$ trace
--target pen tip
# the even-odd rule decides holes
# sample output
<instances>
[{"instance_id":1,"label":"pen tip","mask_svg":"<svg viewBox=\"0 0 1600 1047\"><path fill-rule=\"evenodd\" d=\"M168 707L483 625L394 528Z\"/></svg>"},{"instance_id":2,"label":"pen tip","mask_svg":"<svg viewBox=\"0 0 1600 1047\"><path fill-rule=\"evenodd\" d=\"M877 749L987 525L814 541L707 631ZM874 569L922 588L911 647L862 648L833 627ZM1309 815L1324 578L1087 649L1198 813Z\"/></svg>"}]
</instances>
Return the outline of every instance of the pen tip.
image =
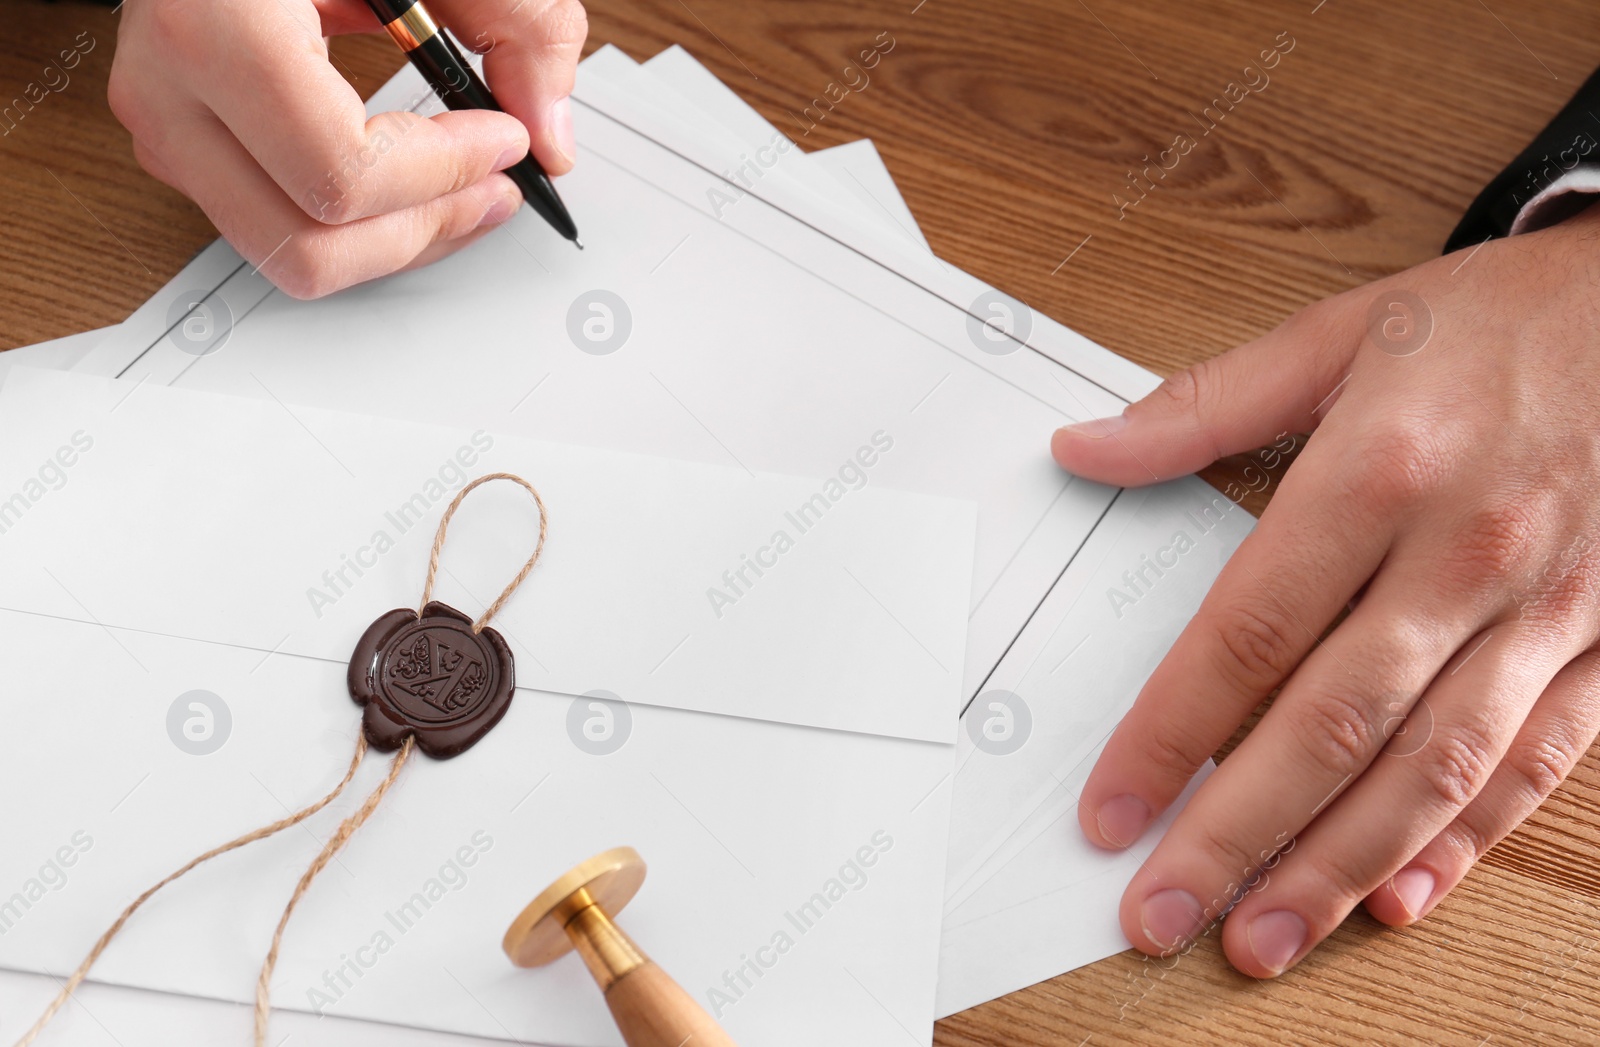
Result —
<instances>
[{"instance_id":1,"label":"pen tip","mask_svg":"<svg viewBox=\"0 0 1600 1047\"><path fill-rule=\"evenodd\" d=\"M575 237L574 238L573 242L574 242L578 249L583 250L584 246L581 240Z\"/></svg>"}]
</instances>

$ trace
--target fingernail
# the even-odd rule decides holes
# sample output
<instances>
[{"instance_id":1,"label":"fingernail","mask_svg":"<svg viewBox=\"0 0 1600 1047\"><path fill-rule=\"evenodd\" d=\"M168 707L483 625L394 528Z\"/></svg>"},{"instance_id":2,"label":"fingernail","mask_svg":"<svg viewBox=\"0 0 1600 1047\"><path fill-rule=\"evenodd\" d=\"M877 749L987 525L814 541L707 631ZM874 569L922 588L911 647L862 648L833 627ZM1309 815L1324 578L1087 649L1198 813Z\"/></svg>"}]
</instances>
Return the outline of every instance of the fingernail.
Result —
<instances>
[{"instance_id":1,"label":"fingernail","mask_svg":"<svg viewBox=\"0 0 1600 1047\"><path fill-rule=\"evenodd\" d=\"M1112 417L1097 419L1076 423L1062 427L1060 431L1082 435L1095 439L1104 439L1126 428L1128 422L1124 414Z\"/></svg>"},{"instance_id":2,"label":"fingernail","mask_svg":"<svg viewBox=\"0 0 1600 1047\"><path fill-rule=\"evenodd\" d=\"M1199 903L1193 895L1183 889L1169 888L1157 892L1146 899L1141 908L1141 927L1150 942L1163 951L1175 950L1191 942L1202 926L1203 912Z\"/></svg>"},{"instance_id":3,"label":"fingernail","mask_svg":"<svg viewBox=\"0 0 1600 1047\"><path fill-rule=\"evenodd\" d=\"M488 208L480 219L476 228L501 224L511 217L519 208L522 202L521 195L503 195Z\"/></svg>"},{"instance_id":4,"label":"fingernail","mask_svg":"<svg viewBox=\"0 0 1600 1047\"><path fill-rule=\"evenodd\" d=\"M502 171L517 163L529 154L527 148L519 143L508 146L499 156L495 162L493 171Z\"/></svg>"},{"instance_id":5,"label":"fingernail","mask_svg":"<svg viewBox=\"0 0 1600 1047\"><path fill-rule=\"evenodd\" d=\"M1096 818L1102 837L1119 848L1125 848L1137 840L1149 823L1152 815L1149 806L1139 798L1130 794L1123 794L1106 801L1098 810Z\"/></svg>"},{"instance_id":6,"label":"fingernail","mask_svg":"<svg viewBox=\"0 0 1600 1047\"><path fill-rule=\"evenodd\" d=\"M1416 920L1426 907L1436 887L1436 878L1432 872L1422 867L1412 867L1401 870L1390 879L1390 887L1412 920Z\"/></svg>"},{"instance_id":7,"label":"fingernail","mask_svg":"<svg viewBox=\"0 0 1600 1047\"><path fill-rule=\"evenodd\" d=\"M1303 947L1307 936L1307 925L1299 915L1287 910L1276 910L1257 915L1247 926L1247 939L1251 950L1257 961L1274 975L1282 973Z\"/></svg>"},{"instance_id":8,"label":"fingernail","mask_svg":"<svg viewBox=\"0 0 1600 1047\"><path fill-rule=\"evenodd\" d=\"M553 103L548 112L547 134L549 142L569 165L573 162L575 155L575 140L570 97L565 97Z\"/></svg>"}]
</instances>

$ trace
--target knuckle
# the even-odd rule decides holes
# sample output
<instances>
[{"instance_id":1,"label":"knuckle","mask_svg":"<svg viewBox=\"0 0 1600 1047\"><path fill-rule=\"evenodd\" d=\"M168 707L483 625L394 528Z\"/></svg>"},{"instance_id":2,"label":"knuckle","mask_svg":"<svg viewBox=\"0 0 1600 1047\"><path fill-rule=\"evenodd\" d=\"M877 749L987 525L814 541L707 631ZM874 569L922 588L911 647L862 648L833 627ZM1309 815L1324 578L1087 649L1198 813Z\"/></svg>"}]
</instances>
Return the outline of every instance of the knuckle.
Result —
<instances>
[{"instance_id":1,"label":"knuckle","mask_svg":"<svg viewBox=\"0 0 1600 1047\"><path fill-rule=\"evenodd\" d=\"M333 187L322 193L314 192L307 200L303 208L309 216L325 225L343 225L365 216L370 195L357 183L346 187Z\"/></svg>"},{"instance_id":2,"label":"knuckle","mask_svg":"<svg viewBox=\"0 0 1600 1047\"><path fill-rule=\"evenodd\" d=\"M1164 415L1173 415L1192 418L1198 421L1200 412L1202 383L1210 376L1204 376L1205 360L1166 377L1157 388L1134 406L1146 405L1154 408Z\"/></svg>"},{"instance_id":3,"label":"knuckle","mask_svg":"<svg viewBox=\"0 0 1600 1047\"><path fill-rule=\"evenodd\" d=\"M403 238L413 252L419 252L435 244L456 239L472 232L486 213L485 197L478 193L467 192L438 198L429 205L407 212L407 231Z\"/></svg>"},{"instance_id":4,"label":"knuckle","mask_svg":"<svg viewBox=\"0 0 1600 1047\"><path fill-rule=\"evenodd\" d=\"M1463 809L1480 792L1494 768L1496 747L1490 734L1480 726L1468 723L1437 726L1424 751L1428 754L1421 768L1423 782L1442 805L1451 810Z\"/></svg>"},{"instance_id":5,"label":"knuckle","mask_svg":"<svg viewBox=\"0 0 1600 1047\"><path fill-rule=\"evenodd\" d=\"M296 236L290 243L286 244L273 256L270 270L266 274L279 289L294 298L302 300L321 298L343 288L347 282L334 256L312 236Z\"/></svg>"},{"instance_id":6,"label":"knuckle","mask_svg":"<svg viewBox=\"0 0 1600 1047\"><path fill-rule=\"evenodd\" d=\"M142 169L153 176L156 174L157 160L150 149L136 139L132 143L132 152L135 159Z\"/></svg>"},{"instance_id":7,"label":"knuckle","mask_svg":"<svg viewBox=\"0 0 1600 1047\"><path fill-rule=\"evenodd\" d=\"M569 46L582 43L586 39L588 28L587 10L579 0L557 0L549 8L542 22L548 42L554 46Z\"/></svg>"},{"instance_id":8,"label":"knuckle","mask_svg":"<svg viewBox=\"0 0 1600 1047\"><path fill-rule=\"evenodd\" d=\"M192 58L193 43L197 36L196 27L205 24L205 14L195 9L201 5L189 0L165 0L148 5L145 22L153 42L168 59L179 62Z\"/></svg>"},{"instance_id":9,"label":"knuckle","mask_svg":"<svg viewBox=\"0 0 1600 1047\"><path fill-rule=\"evenodd\" d=\"M1444 550L1441 558L1447 570L1459 575L1462 582L1480 584L1501 579L1519 572L1529 564L1540 535L1539 514L1532 506L1516 501L1508 501L1480 508L1472 512L1462 533Z\"/></svg>"},{"instance_id":10,"label":"knuckle","mask_svg":"<svg viewBox=\"0 0 1600 1047\"><path fill-rule=\"evenodd\" d=\"M1196 735L1180 731L1173 725L1162 723L1144 734L1137 742L1137 753L1147 766L1170 770L1186 781L1211 753L1196 753Z\"/></svg>"},{"instance_id":11,"label":"knuckle","mask_svg":"<svg viewBox=\"0 0 1600 1047\"><path fill-rule=\"evenodd\" d=\"M1529 590L1528 599L1521 604L1523 619L1543 620L1549 624L1569 626L1573 623L1588 622L1592 629L1597 612L1597 598L1600 594L1600 561L1595 557L1591 541L1586 537L1580 537L1566 548L1544 560Z\"/></svg>"},{"instance_id":12,"label":"knuckle","mask_svg":"<svg viewBox=\"0 0 1600 1047\"><path fill-rule=\"evenodd\" d=\"M1306 872L1313 882L1305 897L1320 900L1332 910L1341 910L1345 904L1364 898L1378 886L1370 873L1358 869L1349 864L1348 855L1328 852L1307 860Z\"/></svg>"},{"instance_id":13,"label":"knuckle","mask_svg":"<svg viewBox=\"0 0 1600 1047\"><path fill-rule=\"evenodd\" d=\"M1135 414L1151 413L1164 418L1175 418L1187 426L1206 449L1209 457L1213 460L1222 456L1222 448L1210 422L1218 414L1217 406L1228 402L1230 395L1227 383L1230 371L1224 355L1205 359L1168 377L1150 394L1130 407L1129 412Z\"/></svg>"},{"instance_id":14,"label":"knuckle","mask_svg":"<svg viewBox=\"0 0 1600 1047\"><path fill-rule=\"evenodd\" d=\"M1383 741L1381 725L1376 722L1372 711L1351 693L1325 689L1304 696L1294 710L1298 723L1299 741L1315 768L1334 778L1340 778L1357 773L1367 765Z\"/></svg>"},{"instance_id":15,"label":"knuckle","mask_svg":"<svg viewBox=\"0 0 1600 1047\"><path fill-rule=\"evenodd\" d=\"M327 225L343 225L370 215L374 202L374 191L359 165L347 162L339 155L330 159L324 157L315 169L322 172L301 202L302 210L318 222Z\"/></svg>"},{"instance_id":16,"label":"knuckle","mask_svg":"<svg viewBox=\"0 0 1600 1047\"><path fill-rule=\"evenodd\" d=\"M160 181L173 186L178 187L170 171L153 150L144 145L136 139L133 143L133 154L140 167L153 177Z\"/></svg>"},{"instance_id":17,"label":"knuckle","mask_svg":"<svg viewBox=\"0 0 1600 1047\"><path fill-rule=\"evenodd\" d=\"M492 48L503 33L516 41L518 47L532 53L569 51L581 46L588 34L588 13L580 0L540 0L541 2L520 4L509 13L488 21L488 27L478 37L487 50Z\"/></svg>"},{"instance_id":18,"label":"knuckle","mask_svg":"<svg viewBox=\"0 0 1600 1047\"><path fill-rule=\"evenodd\" d=\"M475 161L456 151L452 151L440 164L443 169L437 191L437 196L448 196L465 190L489 174L489 168L494 156L482 155Z\"/></svg>"},{"instance_id":19,"label":"knuckle","mask_svg":"<svg viewBox=\"0 0 1600 1047\"><path fill-rule=\"evenodd\" d=\"M1443 624L1421 614L1399 616L1388 623L1381 637L1377 638L1363 655L1364 661L1392 680L1405 679L1416 666L1444 657L1456 646L1455 638ZM1406 697L1416 697L1414 692Z\"/></svg>"},{"instance_id":20,"label":"knuckle","mask_svg":"<svg viewBox=\"0 0 1600 1047\"><path fill-rule=\"evenodd\" d=\"M1528 797L1536 803L1546 798L1564 781L1576 762L1577 756L1571 749L1547 738L1532 737L1515 741L1504 756L1503 764L1520 782Z\"/></svg>"},{"instance_id":21,"label":"knuckle","mask_svg":"<svg viewBox=\"0 0 1600 1047\"><path fill-rule=\"evenodd\" d=\"M1361 467L1357 472L1357 486L1353 492L1367 501L1388 508L1414 505L1435 492L1448 474L1448 462L1430 422L1423 418L1402 416L1387 422L1370 434L1357 450Z\"/></svg>"},{"instance_id":22,"label":"knuckle","mask_svg":"<svg viewBox=\"0 0 1600 1047\"><path fill-rule=\"evenodd\" d=\"M1240 900L1248 889L1245 885L1261 865L1260 853L1240 844L1231 836L1218 831L1214 825L1204 823L1197 827L1196 847L1204 858L1215 865L1224 880L1224 885L1206 910L1208 916L1214 914L1220 916Z\"/></svg>"},{"instance_id":23,"label":"knuckle","mask_svg":"<svg viewBox=\"0 0 1600 1047\"><path fill-rule=\"evenodd\" d=\"M1293 631L1296 627L1279 608L1257 601L1242 601L1221 615L1216 632L1219 667L1237 687L1247 690L1267 690L1281 682L1296 662L1300 650Z\"/></svg>"},{"instance_id":24,"label":"knuckle","mask_svg":"<svg viewBox=\"0 0 1600 1047\"><path fill-rule=\"evenodd\" d=\"M109 107L116 118L127 130L137 138L139 133L137 129L143 122L143 113L137 88L122 64L114 62L108 82L107 91L107 99Z\"/></svg>"},{"instance_id":25,"label":"knuckle","mask_svg":"<svg viewBox=\"0 0 1600 1047\"><path fill-rule=\"evenodd\" d=\"M381 167L384 159L419 118L407 113L384 113L373 117L366 125L317 143L306 166L312 172L313 186L303 199L302 210L322 224L340 225L372 215L378 210L385 171Z\"/></svg>"},{"instance_id":26,"label":"knuckle","mask_svg":"<svg viewBox=\"0 0 1600 1047\"><path fill-rule=\"evenodd\" d=\"M307 301L325 297L339 288L321 272L313 270L292 270L278 274L273 279L274 284L285 293L298 300Z\"/></svg>"},{"instance_id":27,"label":"knuckle","mask_svg":"<svg viewBox=\"0 0 1600 1047\"><path fill-rule=\"evenodd\" d=\"M1449 826L1441 836L1456 858L1466 865L1474 864L1480 859L1498 842L1499 836L1488 833L1473 815L1473 809L1469 808Z\"/></svg>"}]
</instances>

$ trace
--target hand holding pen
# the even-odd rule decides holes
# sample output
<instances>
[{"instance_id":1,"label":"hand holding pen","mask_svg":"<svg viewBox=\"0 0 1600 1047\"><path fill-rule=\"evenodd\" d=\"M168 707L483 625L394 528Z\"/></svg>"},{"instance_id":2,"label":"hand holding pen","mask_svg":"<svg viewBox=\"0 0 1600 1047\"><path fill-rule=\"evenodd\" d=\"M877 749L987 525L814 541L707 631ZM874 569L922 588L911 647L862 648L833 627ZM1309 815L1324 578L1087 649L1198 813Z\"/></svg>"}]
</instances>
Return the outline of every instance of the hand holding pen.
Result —
<instances>
[{"instance_id":1,"label":"hand holding pen","mask_svg":"<svg viewBox=\"0 0 1600 1047\"><path fill-rule=\"evenodd\" d=\"M192 198L247 261L292 296L310 299L402 269L428 264L465 246L515 213L525 193L506 171L529 157L551 176L571 170L574 151L569 97L588 22L577 0L532 4L509 0L432 0L432 15L450 26L465 46L481 52L499 110L462 109L427 118L397 111L367 119L360 97L327 51L324 36L379 31L381 23L363 0L282 0L269 4L224 0L195 5L169 0L137 0L124 6L110 86L112 110L132 134L135 155L146 171Z\"/></svg>"}]
</instances>

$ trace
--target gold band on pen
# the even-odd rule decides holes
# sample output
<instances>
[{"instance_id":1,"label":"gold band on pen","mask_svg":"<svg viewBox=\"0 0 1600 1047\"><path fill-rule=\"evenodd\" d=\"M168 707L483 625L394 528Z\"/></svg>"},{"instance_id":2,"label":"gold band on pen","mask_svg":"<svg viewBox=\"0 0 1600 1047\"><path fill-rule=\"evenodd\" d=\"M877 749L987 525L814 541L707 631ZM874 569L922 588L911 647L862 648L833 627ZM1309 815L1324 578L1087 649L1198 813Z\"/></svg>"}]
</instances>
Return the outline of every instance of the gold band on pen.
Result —
<instances>
[{"instance_id":1,"label":"gold band on pen","mask_svg":"<svg viewBox=\"0 0 1600 1047\"><path fill-rule=\"evenodd\" d=\"M402 49L408 52L413 50L432 37L438 32L438 28L425 8L421 3L415 3L399 17L383 26Z\"/></svg>"}]
</instances>

